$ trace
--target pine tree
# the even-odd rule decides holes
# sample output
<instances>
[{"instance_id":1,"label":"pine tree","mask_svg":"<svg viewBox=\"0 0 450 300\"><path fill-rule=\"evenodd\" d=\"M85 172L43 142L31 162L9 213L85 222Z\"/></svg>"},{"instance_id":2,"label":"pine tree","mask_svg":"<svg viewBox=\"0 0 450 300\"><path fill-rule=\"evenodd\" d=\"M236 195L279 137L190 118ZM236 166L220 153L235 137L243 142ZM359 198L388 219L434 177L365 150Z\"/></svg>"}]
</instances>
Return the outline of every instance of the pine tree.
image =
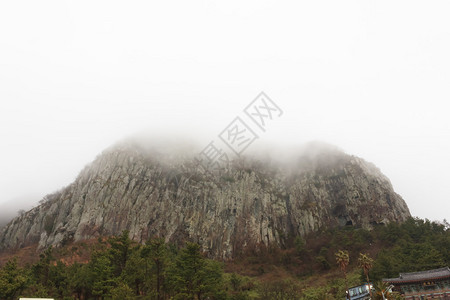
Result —
<instances>
[{"instance_id":1,"label":"pine tree","mask_svg":"<svg viewBox=\"0 0 450 300\"><path fill-rule=\"evenodd\" d=\"M157 239L152 239L148 241L142 251L142 256L146 258L150 259L155 272L156 286L156 290L157 300L163 299L162 294L163 296L162 287L164 283L165 275L165 270L167 263L167 248L164 239L156 238Z\"/></svg>"},{"instance_id":2,"label":"pine tree","mask_svg":"<svg viewBox=\"0 0 450 300\"><path fill-rule=\"evenodd\" d=\"M16 299L18 295L24 289L26 285L29 280L29 277L26 272L22 269L18 267L15 257L13 260L8 261L5 265L0 271L0 299Z\"/></svg>"},{"instance_id":3,"label":"pine tree","mask_svg":"<svg viewBox=\"0 0 450 300\"><path fill-rule=\"evenodd\" d=\"M169 272L171 285L175 293L175 299L181 299L192 300L196 299L200 300L209 298L212 299L221 299L225 297L222 290L223 286L222 277L223 272L222 267L219 263L207 260L201 254L199 245L194 243L187 243L186 246L177 257L175 263Z\"/></svg>"}]
</instances>

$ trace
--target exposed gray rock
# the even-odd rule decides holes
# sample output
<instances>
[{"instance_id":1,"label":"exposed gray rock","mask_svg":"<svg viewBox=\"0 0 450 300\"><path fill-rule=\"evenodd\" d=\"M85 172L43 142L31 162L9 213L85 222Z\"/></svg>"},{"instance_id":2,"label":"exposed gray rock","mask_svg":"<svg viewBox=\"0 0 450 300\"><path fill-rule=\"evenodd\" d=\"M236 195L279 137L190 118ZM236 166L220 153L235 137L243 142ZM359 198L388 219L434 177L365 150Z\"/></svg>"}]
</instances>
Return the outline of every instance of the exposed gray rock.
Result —
<instances>
[{"instance_id":1,"label":"exposed gray rock","mask_svg":"<svg viewBox=\"0 0 450 300\"><path fill-rule=\"evenodd\" d=\"M299 156L288 164L278 164L249 158L236 161L227 169L213 174L201 172L192 157L171 156L132 145L121 145L107 150L81 172L72 184L58 192L47 197L43 203L11 221L0 233L0 249L15 248L38 243L40 248L101 236L118 234L127 229L134 240L142 242L153 236L163 236L168 241L180 244L187 240L198 242L211 257L229 258L246 248L271 243L283 246L296 235L303 235L331 226L347 225L367 227L380 223L404 221L410 215L407 205L401 197L395 193L389 180L373 165L359 158L333 150Z\"/></svg>"}]
</instances>

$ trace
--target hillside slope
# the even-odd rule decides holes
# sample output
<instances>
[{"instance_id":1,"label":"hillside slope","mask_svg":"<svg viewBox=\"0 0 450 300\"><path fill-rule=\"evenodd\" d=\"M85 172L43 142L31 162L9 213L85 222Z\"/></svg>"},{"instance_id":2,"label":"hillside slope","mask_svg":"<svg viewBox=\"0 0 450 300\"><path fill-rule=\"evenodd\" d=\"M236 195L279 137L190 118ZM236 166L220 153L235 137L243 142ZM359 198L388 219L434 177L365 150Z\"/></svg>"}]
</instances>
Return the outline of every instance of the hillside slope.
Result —
<instances>
[{"instance_id":1,"label":"hillside slope","mask_svg":"<svg viewBox=\"0 0 450 300\"><path fill-rule=\"evenodd\" d=\"M162 236L169 242L180 244L187 240L198 242L210 257L229 258L246 248L275 243L283 248L293 237L315 231L323 227L346 225L369 227L373 224L404 221L410 215L407 205L401 197L395 193L390 182L376 167L362 159L334 150L326 150L311 154L300 154L287 165L273 163L263 160L245 158L235 161L228 169L213 174L201 172L192 157L175 157L132 144L120 144L105 151L83 170L72 184L58 192L47 196L43 204L16 218L3 228L0 234L0 249L18 248L38 243L40 248L101 236L118 234L126 228L134 240L142 242L153 236Z\"/></svg>"}]
</instances>

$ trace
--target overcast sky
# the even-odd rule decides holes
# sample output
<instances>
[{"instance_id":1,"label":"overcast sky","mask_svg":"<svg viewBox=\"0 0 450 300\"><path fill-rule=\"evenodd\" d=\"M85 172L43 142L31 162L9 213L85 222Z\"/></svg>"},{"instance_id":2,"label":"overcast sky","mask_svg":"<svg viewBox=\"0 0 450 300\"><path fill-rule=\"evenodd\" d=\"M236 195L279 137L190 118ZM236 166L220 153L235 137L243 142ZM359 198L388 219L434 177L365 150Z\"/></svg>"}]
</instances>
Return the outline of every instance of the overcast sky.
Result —
<instances>
[{"instance_id":1,"label":"overcast sky","mask_svg":"<svg viewBox=\"0 0 450 300\"><path fill-rule=\"evenodd\" d=\"M72 182L80 170L105 148L123 138L146 130L163 135L175 133L206 141L213 139L263 90L284 112L251 147L258 147L258 142L292 146L317 139L332 144L374 163L390 178L395 190L405 199L413 215L434 220L450 219L450 120L449 116L450 84L450 1L122 1L0 1L0 203L25 198L38 200L43 196Z\"/></svg>"}]
</instances>

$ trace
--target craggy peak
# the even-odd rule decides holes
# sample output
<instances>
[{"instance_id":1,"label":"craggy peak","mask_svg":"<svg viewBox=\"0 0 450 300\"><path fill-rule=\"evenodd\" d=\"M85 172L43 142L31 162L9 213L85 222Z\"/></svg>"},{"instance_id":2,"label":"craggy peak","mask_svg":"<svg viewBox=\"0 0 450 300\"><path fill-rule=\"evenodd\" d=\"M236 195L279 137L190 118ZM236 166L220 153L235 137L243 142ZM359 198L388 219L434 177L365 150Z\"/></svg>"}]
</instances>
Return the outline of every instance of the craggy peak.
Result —
<instances>
[{"instance_id":1,"label":"craggy peak","mask_svg":"<svg viewBox=\"0 0 450 300\"><path fill-rule=\"evenodd\" d=\"M41 250L51 245L60 246L72 241L119 234L124 230L128 230L132 239L142 243L154 236L163 237L166 241L180 245L187 241L198 242L209 257L228 259L248 248L273 243L283 248L296 236L302 236L326 227L351 226L369 228L377 224L405 221L411 215L404 200L395 193L389 180L373 164L330 147L318 147L312 144L298 152L294 151L283 162L268 158L264 155L240 158L224 168L212 173L202 171L190 151L159 151L153 147L125 141L107 149L89 165L83 169L73 183L57 192L46 196L40 205L17 217L2 229L0 236L0 244L3 250L38 244Z\"/></svg>"}]
</instances>

